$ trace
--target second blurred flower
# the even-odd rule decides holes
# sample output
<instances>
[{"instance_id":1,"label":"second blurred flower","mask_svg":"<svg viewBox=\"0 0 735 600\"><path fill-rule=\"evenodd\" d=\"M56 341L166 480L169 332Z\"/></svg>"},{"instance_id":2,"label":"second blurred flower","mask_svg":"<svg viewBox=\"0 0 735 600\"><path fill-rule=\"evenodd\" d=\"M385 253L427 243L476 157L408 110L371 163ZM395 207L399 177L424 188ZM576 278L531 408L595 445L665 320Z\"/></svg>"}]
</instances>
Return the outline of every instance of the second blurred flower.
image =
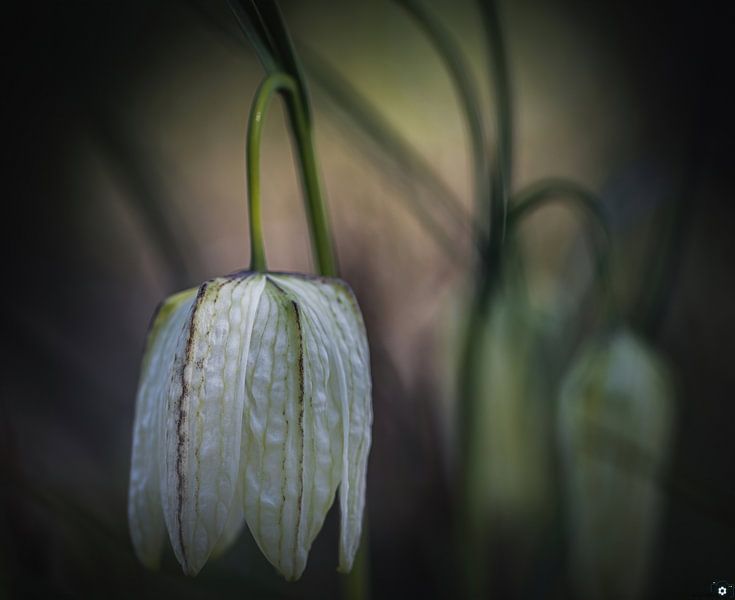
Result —
<instances>
[{"instance_id":1,"label":"second blurred flower","mask_svg":"<svg viewBox=\"0 0 735 600\"><path fill-rule=\"evenodd\" d=\"M587 598L642 598L661 509L661 494L656 482L666 464L669 453L673 413L673 389L667 369L654 352L632 332L624 329L589 343L582 351L562 384L558 425L568 501L572 568L581 594Z\"/></svg>"}]
</instances>

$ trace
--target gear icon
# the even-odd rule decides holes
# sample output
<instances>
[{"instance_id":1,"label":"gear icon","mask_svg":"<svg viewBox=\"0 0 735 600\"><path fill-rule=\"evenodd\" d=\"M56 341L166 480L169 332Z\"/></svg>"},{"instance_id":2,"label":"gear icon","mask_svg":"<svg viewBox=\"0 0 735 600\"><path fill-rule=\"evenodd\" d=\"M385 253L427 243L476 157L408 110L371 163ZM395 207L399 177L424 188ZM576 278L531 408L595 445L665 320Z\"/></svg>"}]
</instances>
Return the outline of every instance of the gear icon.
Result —
<instances>
[{"instance_id":1,"label":"gear icon","mask_svg":"<svg viewBox=\"0 0 735 600\"><path fill-rule=\"evenodd\" d=\"M723 597L727 594L727 590L725 586L720 586L718 589L718 595Z\"/></svg>"}]
</instances>

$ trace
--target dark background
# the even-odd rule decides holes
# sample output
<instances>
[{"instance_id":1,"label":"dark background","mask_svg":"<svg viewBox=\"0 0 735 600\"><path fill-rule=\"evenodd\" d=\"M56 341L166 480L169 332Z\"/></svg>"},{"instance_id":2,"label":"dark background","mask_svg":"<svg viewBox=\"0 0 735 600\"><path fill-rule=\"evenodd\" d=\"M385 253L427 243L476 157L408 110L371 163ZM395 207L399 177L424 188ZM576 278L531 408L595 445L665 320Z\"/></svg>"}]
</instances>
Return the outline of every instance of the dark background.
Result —
<instances>
[{"instance_id":1,"label":"dark background","mask_svg":"<svg viewBox=\"0 0 735 600\"><path fill-rule=\"evenodd\" d=\"M337 596L335 511L315 543L303 581L292 585L279 582L247 535L220 563L209 565L198 579L186 580L169 555L159 576L148 574L135 561L126 531L126 496L134 396L147 319L161 296L245 264L245 239L221 261L206 248L217 230L217 216L203 223L186 205L209 203L207 176L192 196L170 202L187 168L212 154L218 140L202 138L211 111L228 110L231 196L212 201L212 215L224 201L243 224L240 154L247 108L261 70L220 2L37 2L5 12L5 147L2 324L0 408L0 592L10 597L142 597L175 594L181 597L332 597ZM667 498L650 597L686 597L707 592L712 579L735 579L735 482L735 368L733 169L732 18L724 3L598 3L559 1L544 4L543 13L584 39L592 56L613 56L629 98L620 122L631 126L616 135L628 139L590 181L605 192L629 195L633 204L678 202L683 212L675 253L667 267L667 293L642 328L672 367L678 387L678 413L670 476L663 484ZM425 342L433 337L425 325L404 331L416 334L410 361L404 345L394 345L401 298L390 260L379 260L369 249L385 222L372 214L364 227L337 234L344 277L353 285L364 309L372 346L376 417L368 487L372 589L375 598L447 597L451 594L452 486L445 470L436 409L432 408L440 377ZM188 94L198 95L182 122L195 132L169 144L190 144L189 163L166 155L166 144L149 145L145 133L166 104L134 105L155 87L171 86L170 102ZM431 260L432 251L414 240L399 267L425 277L416 297L458 281L450 263ZM512 66L524 60L524 35L545 33L523 23L543 24L532 1L507 6L502 2ZM285 18L301 38L317 44L330 32L311 25L334 17L329 2L283 3ZM656 241L656 225L636 232L636 242L621 259L622 269L645 281L648 258ZM360 186L340 179L332 160L324 158L321 170L341 215L347 214ZM455 30L468 22L473 6L446 2L433 5ZM355 52L371 63L371 25L355 19ZM274 260L303 269L303 233ZM362 16L374 8L388 30L409 26L377 1L359 9ZM562 571L549 578L543 597L570 597L568 577ZM227 70L209 72L200 51L209 47L233 59ZM208 89L227 90L225 75L239 79L239 97L224 103ZM637 323L635 277L621 276L621 286L631 298L630 319ZM590 134L583 125L553 143L574 146ZM594 107L568 121L605 119ZM558 78L573 107L576 82ZM519 156L536 140L533 133L519 140ZM495 597L511 597L522 593L501 587ZM328 117L330 108L315 98L316 108ZM400 240L384 252L404 252ZM548 42L551 55L558 40L552 32ZM144 111L148 126L135 120ZM528 171L522 178L548 174Z\"/></svg>"}]
</instances>

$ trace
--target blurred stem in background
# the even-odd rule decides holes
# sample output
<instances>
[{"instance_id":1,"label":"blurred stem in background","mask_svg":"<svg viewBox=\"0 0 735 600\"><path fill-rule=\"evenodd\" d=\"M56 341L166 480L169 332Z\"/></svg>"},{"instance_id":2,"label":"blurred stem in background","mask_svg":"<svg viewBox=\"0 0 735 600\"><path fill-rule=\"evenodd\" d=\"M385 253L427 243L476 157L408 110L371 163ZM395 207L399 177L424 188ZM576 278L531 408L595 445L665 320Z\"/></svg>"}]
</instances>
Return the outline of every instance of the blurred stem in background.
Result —
<instances>
[{"instance_id":1,"label":"blurred stem in background","mask_svg":"<svg viewBox=\"0 0 735 600\"><path fill-rule=\"evenodd\" d=\"M479 3L489 48L490 76L495 94L495 157L490 169L486 168L484 130L475 84L462 52L447 30L414 0L397 0L422 27L441 56L457 88L470 132L473 160L477 217L481 224L476 231L476 245L479 251L461 359L459 364L458 393L459 486L456 519L457 525L456 555L462 588L462 595L468 597L486 597L488 587L489 542L482 515L483 511L475 479L481 471L482 456L478 455L473 424L477 417L480 404L489 400L481 397L480 378L486 363L482 341L502 275L506 233L506 227L516 227L523 217L552 199L566 198L587 211L600 223L604 240L593 245L596 259L596 273L603 289L606 320L613 312L612 290L609 281L609 231L598 201L591 193L574 183L561 180L544 181L530 187L515 198L516 206L509 210L512 176L513 135L512 98L506 52L496 4L492 1ZM489 186L485 184L488 175L491 179Z\"/></svg>"},{"instance_id":2,"label":"blurred stem in background","mask_svg":"<svg viewBox=\"0 0 735 600\"><path fill-rule=\"evenodd\" d=\"M460 367L459 412L458 440L460 445L459 488L456 517L458 521L455 558L461 587L460 592L461 597L486 597L485 569L487 565L484 534L477 520L476 499L472 497L475 486L472 479L477 470L472 434L472 423L477 412L478 392L477 376L482 369L479 345L487 318L490 292L497 274L494 263L499 264L500 246L492 246L495 232L496 215L504 211L506 204L503 197L491 192L488 212L488 191L495 189L486 182L490 172L487 168L484 128L477 87L468 67L468 62L449 31L417 0L396 0L414 19L423 30L443 61L459 95L470 139L476 211L478 223L474 233L479 254L476 293L470 312L464 347L465 353ZM486 222L481 215L489 213L491 218ZM505 68L499 72L505 74Z\"/></svg>"},{"instance_id":3,"label":"blurred stem in background","mask_svg":"<svg viewBox=\"0 0 735 600\"><path fill-rule=\"evenodd\" d=\"M602 208L602 204L595 194L573 181L557 178L553 178L540 181L530 185L513 196L507 219L508 230L513 234L524 218L553 201L569 201L573 207L578 208L589 217L602 235L591 235L595 269L595 280L599 284L603 301L603 307L600 318L607 323L616 321L619 316L611 280L611 236L607 217Z\"/></svg>"},{"instance_id":4,"label":"blurred stem in background","mask_svg":"<svg viewBox=\"0 0 735 600\"><path fill-rule=\"evenodd\" d=\"M472 495L476 487L472 479L477 470L472 433L472 423L477 412L478 394L478 375L482 370L481 341L488 314L491 295L498 278L504 225L506 206L506 183L510 178L510 147L511 133L509 88L502 41L496 22L492 26L495 39L491 46L495 88L501 98L497 104L498 168L488 169L482 113L476 85L465 57L449 31L417 0L396 0L423 30L443 61L458 93L470 139L477 225L474 229L475 243L478 253L473 284L474 293L469 311L458 375L458 437L459 444L458 487L455 519L457 523L455 545L456 568L459 575L460 597L486 597L486 540L477 518L476 502ZM489 12L492 21L497 12L494 6L488 8L482 7Z\"/></svg>"},{"instance_id":5,"label":"blurred stem in background","mask_svg":"<svg viewBox=\"0 0 735 600\"><path fill-rule=\"evenodd\" d=\"M488 45L489 74L495 96L495 116L494 123L496 128L495 159L491 189L492 196L490 206L490 226L500 230L499 242L502 242L505 230L505 219L508 207L509 192L512 186L513 142L513 124L512 95L507 56L498 8L495 0L479 0L478 3ZM492 239L487 242L492 245Z\"/></svg>"},{"instance_id":6,"label":"blurred stem in background","mask_svg":"<svg viewBox=\"0 0 735 600\"><path fill-rule=\"evenodd\" d=\"M406 190L402 197L415 217L456 265L463 268L465 262L458 254L454 237L473 231L477 225L472 216L468 214L461 201L436 173L428 162L382 114L380 110L372 104L324 58L305 44L300 44L300 51L314 82L335 106L341 110L379 150L371 154L383 173L395 175ZM442 212L441 216L435 216L424 200L430 200L434 206ZM415 182L420 181L423 195L417 193ZM449 227L458 229L454 236L446 232Z\"/></svg>"},{"instance_id":7,"label":"blurred stem in background","mask_svg":"<svg viewBox=\"0 0 735 600\"><path fill-rule=\"evenodd\" d=\"M450 32L417 0L394 0L411 16L424 32L439 54L454 84L454 88L458 95L466 124L470 144L472 164L472 178L474 182L474 191L477 215L485 214L488 195L488 175L485 148L485 131L479 94L467 60ZM479 229L475 233L478 240L484 240L488 233L485 222L479 220Z\"/></svg>"}]
</instances>

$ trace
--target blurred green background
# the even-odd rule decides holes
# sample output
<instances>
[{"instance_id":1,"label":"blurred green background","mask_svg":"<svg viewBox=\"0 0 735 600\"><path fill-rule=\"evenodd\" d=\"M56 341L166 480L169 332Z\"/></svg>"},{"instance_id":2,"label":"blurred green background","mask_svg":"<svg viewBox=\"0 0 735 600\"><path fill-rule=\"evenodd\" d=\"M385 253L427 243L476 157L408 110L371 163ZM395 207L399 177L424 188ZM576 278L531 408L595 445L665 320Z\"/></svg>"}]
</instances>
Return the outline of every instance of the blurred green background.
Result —
<instances>
[{"instance_id":1,"label":"blurred green background","mask_svg":"<svg viewBox=\"0 0 735 600\"><path fill-rule=\"evenodd\" d=\"M293 585L280 580L247 533L223 559L210 562L196 579L184 578L169 551L160 574L147 573L135 560L127 532L126 507L132 420L138 371L148 321L157 303L170 293L246 266L249 260L245 200L244 143L248 108L263 71L223 1L117 3L43 2L12 9L5 19L7 120L4 230L6 291L2 296L2 384L0 394L0 594L8 597L131 598L163 597L338 598L342 587L336 568L338 518L333 509L314 545L304 577ZM687 597L708 593L711 580L735 579L734 527L735 313L733 309L733 98L726 85L732 71L724 11L717 7L557 0L543 3L500 2L516 110L514 188L547 176L572 177L600 194L611 217L615 289L630 321L669 364L676 391L672 440L665 477L655 483L663 500L644 597ZM370 586L374 598L455 598L451 342L473 258L466 217L473 210L469 152L456 92L431 46L399 6L379 1L280 3L296 43L327 60L418 151L438 180L407 172L320 87L307 67L314 109L318 157L344 278L353 286L364 313L371 345L375 419L368 479ZM529 303L553 327L576 321L580 338L593 326L578 308L594 272L584 240L585 220L563 203L536 212L523 226L521 238ZM552 515L519 533L509 525L492 542L488 568L492 598L584 597L575 586L567 536L559 523L565 500L533 487L528 491ZM282 112L275 103L264 131L262 186L268 265L275 270L312 271L299 186ZM488 82L485 39L473 2L426 3L467 52L489 117L495 95ZM653 266L664 253L669 257L661 303L647 304ZM674 205L684 214L671 251L662 236ZM464 207L463 218L452 220L436 206L447 195ZM552 490L562 486L558 466L546 471Z\"/></svg>"}]
</instances>

